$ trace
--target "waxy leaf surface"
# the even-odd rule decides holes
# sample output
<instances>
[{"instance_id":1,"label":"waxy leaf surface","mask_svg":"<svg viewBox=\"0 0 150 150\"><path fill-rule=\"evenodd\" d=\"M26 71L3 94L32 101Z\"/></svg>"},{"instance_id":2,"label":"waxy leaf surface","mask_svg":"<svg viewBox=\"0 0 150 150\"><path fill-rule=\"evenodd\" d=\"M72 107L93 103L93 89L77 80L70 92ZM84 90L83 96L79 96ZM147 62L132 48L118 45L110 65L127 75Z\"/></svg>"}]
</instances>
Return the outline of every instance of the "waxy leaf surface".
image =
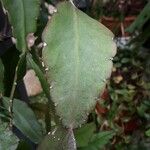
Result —
<instances>
[{"instance_id":1,"label":"waxy leaf surface","mask_svg":"<svg viewBox=\"0 0 150 150\"><path fill-rule=\"evenodd\" d=\"M63 125L70 128L74 128L80 125L86 121L88 113L93 109L96 103L97 98L103 90L106 83L106 79L110 76L112 67L112 58L116 52L116 46L113 40L113 33L104 26L98 22L88 16L79 10L75 7L69 2L66 2L59 4L57 13L55 13L50 21L47 26L43 34L43 41L46 45L43 50L43 59L45 63L49 70L49 79L51 86L50 93L55 104L57 113L62 119Z\"/></svg>"}]
</instances>

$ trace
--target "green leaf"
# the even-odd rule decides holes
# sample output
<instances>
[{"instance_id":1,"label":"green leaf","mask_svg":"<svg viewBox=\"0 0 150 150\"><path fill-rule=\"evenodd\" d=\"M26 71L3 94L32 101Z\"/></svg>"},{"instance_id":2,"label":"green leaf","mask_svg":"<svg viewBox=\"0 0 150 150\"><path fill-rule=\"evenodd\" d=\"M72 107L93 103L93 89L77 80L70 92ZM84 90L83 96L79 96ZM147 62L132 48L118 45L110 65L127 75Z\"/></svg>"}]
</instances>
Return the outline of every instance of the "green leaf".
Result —
<instances>
[{"instance_id":1,"label":"green leaf","mask_svg":"<svg viewBox=\"0 0 150 150\"><path fill-rule=\"evenodd\" d=\"M20 140L18 146L16 150L33 150L32 146L28 143L25 141Z\"/></svg>"},{"instance_id":2,"label":"green leaf","mask_svg":"<svg viewBox=\"0 0 150 150\"><path fill-rule=\"evenodd\" d=\"M77 147L82 147L87 146L90 140L94 133L95 128L95 124L94 123L91 123L87 124L80 128L75 132L75 136L77 143Z\"/></svg>"},{"instance_id":3,"label":"green leaf","mask_svg":"<svg viewBox=\"0 0 150 150\"><path fill-rule=\"evenodd\" d=\"M150 129L149 129L145 132L146 136L150 137Z\"/></svg>"},{"instance_id":4,"label":"green leaf","mask_svg":"<svg viewBox=\"0 0 150 150\"><path fill-rule=\"evenodd\" d=\"M103 148L109 141L114 135L114 132L112 131L102 131L102 132L95 134L92 138L88 145L88 146L81 148L78 149L80 150L99 150Z\"/></svg>"},{"instance_id":5,"label":"green leaf","mask_svg":"<svg viewBox=\"0 0 150 150\"><path fill-rule=\"evenodd\" d=\"M4 90L3 80L4 78L4 67L2 62L0 58L0 97L3 92Z\"/></svg>"},{"instance_id":6,"label":"green leaf","mask_svg":"<svg viewBox=\"0 0 150 150\"><path fill-rule=\"evenodd\" d=\"M58 12L53 16L51 20L48 24L43 34L43 40L47 45L43 50L43 59L46 65L49 69L49 78L51 86L50 92L53 100L56 105L56 112L62 119L63 124L69 128L73 128L78 126L85 122L87 115L95 106L98 95L102 92L105 85L105 80L109 77L111 73L112 63L111 58L115 55L116 51L116 44L112 41L113 35L108 29L98 22L94 20L76 8L69 2L63 2L58 7Z\"/></svg>"},{"instance_id":7,"label":"green leaf","mask_svg":"<svg viewBox=\"0 0 150 150\"><path fill-rule=\"evenodd\" d=\"M50 95L49 88L50 90L49 85L47 82L45 77L43 73L39 67L34 61L32 58L31 54L27 54L27 66L32 69L34 70L38 77L41 83L43 89L47 97L50 99Z\"/></svg>"},{"instance_id":8,"label":"green leaf","mask_svg":"<svg viewBox=\"0 0 150 150\"><path fill-rule=\"evenodd\" d=\"M34 113L27 105L27 104L19 100L15 99L14 98L13 105L13 123L24 135L30 139L35 143L37 143L41 140L43 136L42 133L42 129L36 118L35 114ZM9 105L9 98L5 97L3 98L3 102L6 108L8 109Z\"/></svg>"},{"instance_id":9,"label":"green leaf","mask_svg":"<svg viewBox=\"0 0 150 150\"><path fill-rule=\"evenodd\" d=\"M129 27L129 28L126 29L126 31L131 33L135 31L136 30L137 30L141 29L146 22L150 19L150 12L149 14L150 10L150 0L141 12L136 19Z\"/></svg>"},{"instance_id":10,"label":"green leaf","mask_svg":"<svg viewBox=\"0 0 150 150\"><path fill-rule=\"evenodd\" d=\"M0 123L0 150L16 150L16 147L17 149L19 139L9 130L8 125L9 124L4 123Z\"/></svg>"},{"instance_id":11,"label":"green leaf","mask_svg":"<svg viewBox=\"0 0 150 150\"><path fill-rule=\"evenodd\" d=\"M50 109L51 115L51 117L56 121L54 122L59 124L60 122L59 118L56 114L55 116L56 112L55 114L55 108L54 103L51 99L50 92L50 87L47 81L45 76L40 68L34 61L31 55L28 53L27 56L27 65L28 67L33 69L38 77L40 81L42 87L45 94L48 99L49 103L48 102L48 106L49 104L48 109ZM48 119L47 117L46 119Z\"/></svg>"},{"instance_id":12,"label":"green leaf","mask_svg":"<svg viewBox=\"0 0 150 150\"><path fill-rule=\"evenodd\" d=\"M37 150L50 150L48 149L55 150L69 150L66 147L68 146L67 139L68 132L65 128L59 127L54 129L49 133L48 132L48 136L47 134L44 139L39 146Z\"/></svg>"},{"instance_id":13,"label":"green leaf","mask_svg":"<svg viewBox=\"0 0 150 150\"><path fill-rule=\"evenodd\" d=\"M16 40L16 45L17 49L23 52L27 50L27 39L26 39L28 34L30 33L34 33L36 30L36 22L38 15L39 11L39 7L40 1L38 0L1 0L5 9L8 11L8 14L10 22L13 27L13 31L14 37L15 37L17 41Z\"/></svg>"}]
</instances>

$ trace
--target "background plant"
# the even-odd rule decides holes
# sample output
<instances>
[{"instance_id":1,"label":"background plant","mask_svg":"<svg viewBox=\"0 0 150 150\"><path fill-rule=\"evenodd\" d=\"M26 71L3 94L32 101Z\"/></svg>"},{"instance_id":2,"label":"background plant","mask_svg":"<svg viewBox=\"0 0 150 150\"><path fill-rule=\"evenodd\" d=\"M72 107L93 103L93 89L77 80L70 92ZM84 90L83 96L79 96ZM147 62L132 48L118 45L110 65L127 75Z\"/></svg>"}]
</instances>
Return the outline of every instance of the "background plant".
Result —
<instances>
[{"instance_id":1,"label":"background plant","mask_svg":"<svg viewBox=\"0 0 150 150\"><path fill-rule=\"evenodd\" d=\"M47 84L47 80L52 81L49 78L51 67L51 62L48 60L43 68L43 52L42 47L45 46L45 58L49 55L47 49L51 49L54 45L58 45L57 38L52 36L55 30L54 21L52 24L51 30L44 35L44 44L41 39L41 35L48 21L51 17L53 12L56 12L56 8L51 6L57 5L58 1L53 0L43 1L39 4L33 0L33 4L28 4L28 1L22 1L27 4L27 8L30 9L35 6L32 12L27 17L20 15L23 9L18 13L11 13L12 16L18 15L20 21L19 25L22 30L18 30L17 34L20 44L17 43L16 48L13 44L11 38L11 29L7 19L4 19L5 24L2 25L1 34L0 52L2 61L0 63L1 72L0 77L1 103L0 108L1 123L0 132L2 133L0 137L0 146L4 149L60 149L60 145L65 149L73 149L74 144L75 144L72 130L66 130L62 124L62 120L57 116L58 112L54 108L58 106L57 102L51 101L51 96L49 91L56 84L52 83L51 86ZM149 38L149 2L145 7L134 23L128 30L133 36L133 39L124 49L118 48L118 52L114 60L114 66L111 79L105 91L98 102L94 111L90 113L86 124L77 129L74 129L74 135L76 139L78 149L94 150L105 149L149 149L149 110L150 106L149 101L149 50L148 42ZM40 80L43 92L35 96L28 96L22 79L28 69L33 69ZM106 8L104 3L95 2L90 0L88 1L74 1L74 4L89 15L98 19L99 19L99 15L105 15ZM57 24L61 29L58 36L61 37L61 33L67 35L63 26L67 21L66 18L62 17ZM65 125L69 126L70 119L72 122L72 114L70 113L69 121L64 120ZM31 21L32 16L34 18L38 16L37 21ZM120 14L115 13L115 16L120 19ZM18 49L21 50L28 52L19 52ZM16 34L13 28L13 36ZM90 91L92 91L93 87L89 87ZM82 103L81 107L85 107L84 103ZM10 24L17 22L12 22L10 18ZM18 26L14 25L17 31ZM88 29L90 33L91 28L93 25ZM28 10L23 10L26 12L31 12ZM114 16L110 12L108 15ZM9 109L11 105L14 109ZM73 69L70 76L74 73ZM10 3L9 1L5 1L5 3ZM68 106L73 104L67 103ZM101 42L101 38L97 41ZM13 103L9 100L13 99ZM13 38L14 44L16 42ZM86 47L88 47L87 42L86 43ZM81 36L85 35L84 32ZM33 34L28 34L30 32Z\"/></svg>"}]
</instances>

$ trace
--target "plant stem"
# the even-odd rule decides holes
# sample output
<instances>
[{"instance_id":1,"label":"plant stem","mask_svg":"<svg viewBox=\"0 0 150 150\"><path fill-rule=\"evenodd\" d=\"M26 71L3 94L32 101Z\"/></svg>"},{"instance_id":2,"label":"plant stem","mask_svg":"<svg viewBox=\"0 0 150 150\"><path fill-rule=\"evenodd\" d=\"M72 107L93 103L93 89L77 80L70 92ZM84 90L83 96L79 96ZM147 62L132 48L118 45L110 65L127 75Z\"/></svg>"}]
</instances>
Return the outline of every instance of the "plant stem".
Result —
<instances>
[{"instance_id":1,"label":"plant stem","mask_svg":"<svg viewBox=\"0 0 150 150\"><path fill-rule=\"evenodd\" d=\"M47 133L51 131L51 118L50 109L50 105L48 101L47 106L45 113L45 116L46 128Z\"/></svg>"},{"instance_id":2,"label":"plant stem","mask_svg":"<svg viewBox=\"0 0 150 150\"><path fill-rule=\"evenodd\" d=\"M12 124L13 112L13 103L14 95L17 83L16 84L17 79L17 75L18 65L17 66L15 72L14 80L13 83L10 95L9 106L8 110L10 114L10 125L9 123L10 128L12 128Z\"/></svg>"},{"instance_id":3,"label":"plant stem","mask_svg":"<svg viewBox=\"0 0 150 150\"><path fill-rule=\"evenodd\" d=\"M68 131L68 150L77 150L76 141L74 135L73 129L71 128L69 128Z\"/></svg>"}]
</instances>

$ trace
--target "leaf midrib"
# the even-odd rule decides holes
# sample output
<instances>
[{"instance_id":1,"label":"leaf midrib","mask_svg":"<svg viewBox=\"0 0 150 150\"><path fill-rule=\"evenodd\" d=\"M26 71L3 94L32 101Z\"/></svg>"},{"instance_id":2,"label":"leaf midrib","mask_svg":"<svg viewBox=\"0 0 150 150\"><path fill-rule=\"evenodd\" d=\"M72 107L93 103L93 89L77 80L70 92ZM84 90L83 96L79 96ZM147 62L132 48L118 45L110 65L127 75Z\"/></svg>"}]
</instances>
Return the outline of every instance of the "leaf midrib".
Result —
<instances>
[{"instance_id":1,"label":"leaf midrib","mask_svg":"<svg viewBox=\"0 0 150 150\"><path fill-rule=\"evenodd\" d=\"M24 125L26 128L24 128L24 131L28 132L29 134L28 135L30 134L30 136L33 136L34 135L34 138L36 138L37 141L39 138L40 137L40 134L36 132L36 133L33 131L32 130L29 130L29 129L32 129L32 126L30 126L30 124L27 121L26 119L24 119L24 117L22 117L22 115L15 109L16 114L18 115L19 118L22 120L22 122L24 123ZM17 119L15 119L15 117L14 117L14 121L16 126L22 131L22 129L20 128L20 126L17 126L17 124L16 123L19 121ZM31 137L28 137L31 138ZM33 132L31 133L31 132ZM35 139L34 140L35 141ZM27 129L28 129L28 130Z\"/></svg>"},{"instance_id":2,"label":"leaf midrib","mask_svg":"<svg viewBox=\"0 0 150 150\"><path fill-rule=\"evenodd\" d=\"M76 64L75 74L75 78L74 87L73 92L74 90L74 102L76 101L77 93L79 82L79 67L80 63L79 50L79 38L78 23L78 18L76 10L75 9L77 8L73 8L73 19L74 25L73 23L74 27L73 25L74 33L74 52L76 57L74 58L76 59L75 62L76 60L75 66Z\"/></svg>"}]
</instances>

